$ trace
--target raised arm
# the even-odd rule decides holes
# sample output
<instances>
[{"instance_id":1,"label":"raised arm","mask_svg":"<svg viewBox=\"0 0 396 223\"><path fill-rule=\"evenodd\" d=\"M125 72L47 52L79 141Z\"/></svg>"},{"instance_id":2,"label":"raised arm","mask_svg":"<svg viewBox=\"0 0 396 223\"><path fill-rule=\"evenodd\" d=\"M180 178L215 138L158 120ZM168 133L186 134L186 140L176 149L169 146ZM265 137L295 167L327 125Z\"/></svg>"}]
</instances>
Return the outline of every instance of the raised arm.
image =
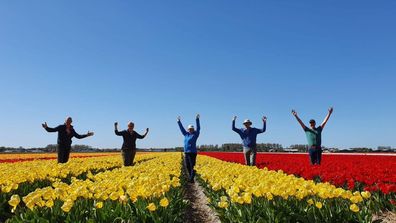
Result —
<instances>
[{"instance_id":1,"label":"raised arm","mask_svg":"<svg viewBox=\"0 0 396 223\"><path fill-rule=\"evenodd\" d=\"M135 132L138 139L142 139L146 137L149 131L149 128L146 128L146 132L142 135L141 135L136 132Z\"/></svg>"},{"instance_id":2,"label":"raised arm","mask_svg":"<svg viewBox=\"0 0 396 223\"><path fill-rule=\"evenodd\" d=\"M201 129L200 124L200 116L201 115L197 114L196 119L196 123L197 129L196 130L199 135L200 133L200 127Z\"/></svg>"},{"instance_id":3,"label":"raised arm","mask_svg":"<svg viewBox=\"0 0 396 223\"><path fill-rule=\"evenodd\" d=\"M52 128L48 127L47 123L45 122L46 123L42 124L42 127L48 132L55 132L59 131L60 127L60 125L54 128Z\"/></svg>"},{"instance_id":4,"label":"raised arm","mask_svg":"<svg viewBox=\"0 0 396 223\"><path fill-rule=\"evenodd\" d=\"M331 106L328 110L328 113L323 122L321 125L322 129L324 128L328 121L333 111L333 109Z\"/></svg>"},{"instance_id":5,"label":"raised arm","mask_svg":"<svg viewBox=\"0 0 396 223\"><path fill-rule=\"evenodd\" d=\"M180 115L177 119L177 122L181 132L182 132L183 135L186 135L187 133L187 132L184 128L181 122L181 118Z\"/></svg>"},{"instance_id":6,"label":"raised arm","mask_svg":"<svg viewBox=\"0 0 396 223\"><path fill-rule=\"evenodd\" d=\"M258 129L258 133L264 133L266 130L266 125L267 117L265 116L262 117L263 124L263 128L262 129Z\"/></svg>"},{"instance_id":7,"label":"raised arm","mask_svg":"<svg viewBox=\"0 0 396 223\"><path fill-rule=\"evenodd\" d=\"M237 116L234 116L232 120L232 130L237 133L240 134L242 133L241 130L235 127L235 123L237 118Z\"/></svg>"},{"instance_id":8,"label":"raised arm","mask_svg":"<svg viewBox=\"0 0 396 223\"><path fill-rule=\"evenodd\" d=\"M122 136L122 133L118 131L118 122L115 122L114 124L115 134L118 136Z\"/></svg>"},{"instance_id":9,"label":"raised arm","mask_svg":"<svg viewBox=\"0 0 396 223\"><path fill-rule=\"evenodd\" d=\"M294 115L295 117L301 126L304 130L307 128L305 125L298 116L297 112L294 110L292 110L293 117Z\"/></svg>"}]
</instances>

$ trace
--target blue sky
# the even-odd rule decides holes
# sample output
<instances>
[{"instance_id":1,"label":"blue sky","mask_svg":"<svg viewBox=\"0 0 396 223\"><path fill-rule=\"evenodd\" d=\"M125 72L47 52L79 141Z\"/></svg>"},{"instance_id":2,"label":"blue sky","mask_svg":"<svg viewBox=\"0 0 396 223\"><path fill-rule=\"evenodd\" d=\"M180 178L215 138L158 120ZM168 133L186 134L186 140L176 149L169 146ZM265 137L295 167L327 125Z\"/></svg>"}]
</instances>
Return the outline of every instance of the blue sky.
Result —
<instances>
[{"instance_id":1,"label":"blue sky","mask_svg":"<svg viewBox=\"0 0 396 223\"><path fill-rule=\"evenodd\" d=\"M142 133L147 126L151 129L147 138L138 142L138 147L166 147L181 146L183 139L176 124L176 117L181 114L184 125L193 123L196 112L201 114L202 131L198 144L217 144L240 141L238 135L231 131L231 117L236 114L240 126L243 119L250 118L255 126L261 126L260 116L268 115L267 132L257 138L259 142L280 143L285 146L306 143L305 135L290 112L294 107L306 123L311 117L321 122L330 106L334 106L334 113L323 133L323 145L343 148L363 146L374 147L383 145L396 147L395 127L396 123L396 28L396 1L151 1L42 1L0 1L0 104L0 145L33 147L56 143L56 134L46 133L40 126L46 120L51 127L61 124L67 115L73 116L75 129L80 133L92 130L96 136L73 143L105 148L121 147L122 139L113 134L113 122L118 121L122 129L130 119L135 122L137 131Z\"/></svg>"}]
</instances>

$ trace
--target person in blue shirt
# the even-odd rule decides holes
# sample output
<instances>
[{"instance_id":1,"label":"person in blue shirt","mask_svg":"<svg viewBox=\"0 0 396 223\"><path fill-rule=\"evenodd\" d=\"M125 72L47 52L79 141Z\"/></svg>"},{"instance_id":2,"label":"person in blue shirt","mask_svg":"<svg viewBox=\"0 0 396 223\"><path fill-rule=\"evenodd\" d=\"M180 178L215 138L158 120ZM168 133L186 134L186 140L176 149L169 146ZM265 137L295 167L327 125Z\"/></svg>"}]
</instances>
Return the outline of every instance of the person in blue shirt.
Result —
<instances>
[{"instance_id":1,"label":"person in blue shirt","mask_svg":"<svg viewBox=\"0 0 396 223\"><path fill-rule=\"evenodd\" d=\"M181 118L180 115L177 119L177 122L182 133L184 137L184 158L186 167L188 172L189 182L193 183L194 182L195 172L194 168L195 166L197 154L197 150L196 143L200 133L200 119L199 121L200 116L201 115L197 114L196 119L196 127L197 125L196 131L194 126L192 125L188 125L187 132L184 128L181 122Z\"/></svg>"},{"instance_id":2,"label":"person in blue shirt","mask_svg":"<svg viewBox=\"0 0 396 223\"><path fill-rule=\"evenodd\" d=\"M292 110L292 114L297 120L303 129L306 135L308 143L308 151L310 159L311 165L319 165L321 164L322 152L321 142L322 143L321 137L322 131L327 123L330 117L333 112L333 108L332 107L328 109L328 113L324 120L320 126L316 127L316 123L314 119L309 120L310 126L310 128L306 127L304 123L302 121L298 116L297 112L294 110Z\"/></svg>"},{"instance_id":3,"label":"person in blue shirt","mask_svg":"<svg viewBox=\"0 0 396 223\"><path fill-rule=\"evenodd\" d=\"M257 142L256 144L257 136L258 134L263 133L266 131L266 125L267 117L265 116L262 117L263 124L263 128L261 129L251 127L252 123L249 119L246 119L243 123L245 127L246 128L239 129L235 127L235 122L237 118L235 115L232 121L232 130L237 133L238 133L242 140L243 150L246 165L251 166L255 166L256 164Z\"/></svg>"}]
</instances>

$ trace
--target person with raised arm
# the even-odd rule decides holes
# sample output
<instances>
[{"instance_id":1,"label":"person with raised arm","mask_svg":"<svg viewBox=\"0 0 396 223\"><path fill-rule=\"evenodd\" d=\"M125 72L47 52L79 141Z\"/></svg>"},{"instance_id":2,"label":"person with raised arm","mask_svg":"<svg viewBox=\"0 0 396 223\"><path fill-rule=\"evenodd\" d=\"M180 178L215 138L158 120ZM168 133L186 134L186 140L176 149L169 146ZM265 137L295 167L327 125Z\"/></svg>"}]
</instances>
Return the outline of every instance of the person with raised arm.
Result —
<instances>
[{"instance_id":1,"label":"person with raised arm","mask_svg":"<svg viewBox=\"0 0 396 223\"><path fill-rule=\"evenodd\" d=\"M247 119L243 122L244 128L239 129L235 127L235 123L238 116L234 116L232 122L232 130L237 133L238 133L242 140L244 159L245 157L245 164L249 166L254 166L256 165L257 143L256 144L257 139L257 135L265 132L266 131L266 127L267 117L265 116L262 117L263 124L263 128L261 129L250 127L252 126L252 122L248 119Z\"/></svg>"},{"instance_id":2,"label":"person with raised arm","mask_svg":"<svg viewBox=\"0 0 396 223\"><path fill-rule=\"evenodd\" d=\"M42 124L42 127L48 132L58 132L57 145L58 143L57 153L57 157L58 163L66 163L68 162L71 149L72 139L74 137L78 139L86 138L87 137L92 136L95 134L92 132L88 131L88 133L83 135L78 134L74 129L75 128L71 125L72 123L72 119L71 117L67 117L64 124L53 128L48 127L47 123Z\"/></svg>"},{"instance_id":3,"label":"person with raised arm","mask_svg":"<svg viewBox=\"0 0 396 223\"><path fill-rule=\"evenodd\" d=\"M200 116L198 113L196 116L196 127L197 125L196 131L194 126L192 125L188 125L187 130L187 132L184 128L181 122L181 118L179 115L177 118L177 122L181 132L183 134L184 138L184 157L185 165L187 169L189 180L190 183L194 183L195 172L194 168L196 163L197 154L197 150L196 143L198 138L200 134Z\"/></svg>"},{"instance_id":4,"label":"person with raised arm","mask_svg":"<svg viewBox=\"0 0 396 223\"><path fill-rule=\"evenodd\" d=\"M322 143L321 136L322 132L330 117L333 111L333 110L332 106L328 109L328 113L324 120L320 126L316 127L316 122L313 118L309 121L310 125L310 128L306 127L306 126L298 116L297 112L294 110L292 110L292 114L297 120L303 129L306 135L308 143L308 151L311 165L319 165L321 164L322 152L321 141Z\"/></svg>"},{"instance_id":5,"label":"person with raised arm","mask_svg":"<svg viewBox=\"0 0 396 223\"><path fill-rule=\"evenodd\" d=\"M123 160L124 166L132 166L136 153L136 140L145 138L149 131L149 128L146 128L146 132L142 135L141 135L135 131L134 130L134 124L133 122L129 122L127 126L128 126L128 130L118 131L118 122L115 122L114 125L115 130L115 134L118 136L122 136L123 138L123 143L121 148L121 152Z\"/></svg>"}]
</instances>

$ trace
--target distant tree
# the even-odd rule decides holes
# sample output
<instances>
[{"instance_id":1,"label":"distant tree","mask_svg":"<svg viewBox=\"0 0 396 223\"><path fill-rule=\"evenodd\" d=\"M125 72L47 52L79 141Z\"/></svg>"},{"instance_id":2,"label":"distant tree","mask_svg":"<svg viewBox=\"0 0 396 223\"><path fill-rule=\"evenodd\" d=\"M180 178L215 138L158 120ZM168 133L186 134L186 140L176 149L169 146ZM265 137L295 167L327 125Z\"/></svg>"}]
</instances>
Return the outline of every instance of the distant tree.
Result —
<instances>
[{"instance_id":1,"label":"distant tree","mask_svg":"<svg viewBox=\"0 0 396 223\"><path fill-rule=\"evenodd\" d=\"M55 144L50 144L48 145L44 148L41 150L44 152L56 152L57 150L57 145Z\"/></svg>"},{"instance_id":2,"label":"distant tree","mask_svg":"<svg viewBox=\"0 0 396 223\"><path fill-rule=\"evenodd\" d=\"M294 144L296 145L292 145L291 144L290 149L296 149L300 152L307 152L308 150L308 145L304 144Z\"/></svg>"}]
</instances>

